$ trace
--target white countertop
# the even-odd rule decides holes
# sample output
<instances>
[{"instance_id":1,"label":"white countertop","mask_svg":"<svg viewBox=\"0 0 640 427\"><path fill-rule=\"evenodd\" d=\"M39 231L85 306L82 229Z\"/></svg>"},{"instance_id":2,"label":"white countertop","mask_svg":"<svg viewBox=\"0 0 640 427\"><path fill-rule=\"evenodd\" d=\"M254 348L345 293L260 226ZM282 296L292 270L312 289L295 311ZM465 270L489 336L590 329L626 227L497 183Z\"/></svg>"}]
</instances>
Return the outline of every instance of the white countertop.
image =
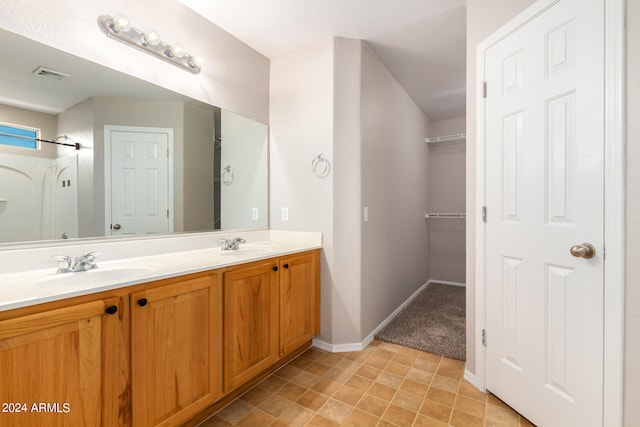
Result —
<instances>
[{"instance_id":1,"label":"white countertop","mask_svg":"<svg viewBox=\"0 0 640 427\"><path fill-rule=\"evenodd\" d=\"M254 241L247 239L248 243L240 244L240 249L231 251L222 251L219 245L211 247L162 253L153 255L116 259L109 257L102 262L99 256L97 262L98 268L90 271L57 274L55 262L49 267L16 272L0 275L0 311L8 310L63 299L115 289L147 282L246 263L314 249L322 248L320 233L274 232L267 234L270 240ZM106 251L118 251L118 244L111 243L106 248L96 247L95 250ZM157 244L158 240L149 240L150 244ZM119 245L127 245L126 241ZM263 232L259 237L265 237Z\"/></svg>"}]
</instances>

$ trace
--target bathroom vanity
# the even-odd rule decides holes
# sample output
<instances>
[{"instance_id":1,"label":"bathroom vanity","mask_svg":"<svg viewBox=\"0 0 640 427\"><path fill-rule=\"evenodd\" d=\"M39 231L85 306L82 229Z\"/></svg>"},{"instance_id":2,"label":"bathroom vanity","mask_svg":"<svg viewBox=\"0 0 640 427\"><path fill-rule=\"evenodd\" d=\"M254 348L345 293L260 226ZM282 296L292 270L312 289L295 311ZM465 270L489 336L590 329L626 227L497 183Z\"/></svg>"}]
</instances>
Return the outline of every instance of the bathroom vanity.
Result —
<instances>
[{"instance_id":1,"label":"bathroom vanity","mask_svg":"<svg viewBox=\"0 0 640 427\"><path fill-rule=\"evenodd\" d=\"M80 272L47 277L41 284L44 289L51 282L62 289L82 286L81 282L95 277L97 292L88 288L71 297L48 297L49 302L21 303L19 308L10 308L10 302L0 301L0 330L1 402L0 425L36 425L171 426L197 423L222 407L310 346L312 338L319 333L320 301L320 252L317 244L267 241L243 246L237 251L203 250L150 256L138 261L128 258L127 265L147 266L118 270L118 261L105 262L104 273ZM42 280L43 274L26 273L0 276L3 287L23 286L31 280ZM120 284L109 278L109 271L113 272ZM16 285L6 282L12 276Z\"/></svg>"}]
</instances>

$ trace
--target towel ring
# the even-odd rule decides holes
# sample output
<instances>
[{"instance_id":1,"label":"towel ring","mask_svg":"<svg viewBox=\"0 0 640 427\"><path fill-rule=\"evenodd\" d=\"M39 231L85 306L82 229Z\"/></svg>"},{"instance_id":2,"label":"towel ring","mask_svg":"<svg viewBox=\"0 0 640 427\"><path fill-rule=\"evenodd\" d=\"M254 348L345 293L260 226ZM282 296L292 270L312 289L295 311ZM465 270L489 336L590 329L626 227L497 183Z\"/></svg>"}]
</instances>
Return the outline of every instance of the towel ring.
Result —
<instances>
[{"instance_id":1,"label":"towel ring","mask_svg":"<svg viewBox=\"0 0 640 427\"><path fill-rule=\"evenodd\" d=\"M331 164L328 159L324 158L323 153L317 155L314 159L311 164L311 168L314 174L320 178L324 178L328 176L331 170Z\"/></svg>"},{"instance_id":2,"label":"towel ring","mask_svg":"<svg viewBox=\"0 0 640 427\"><path fill-rule=\"evenodd\" d=\"M233 172L230 165L228 165L223 169L222 176L222 182L227 185L228 185L232 184L234 179Z\"/></svg>"}]
</instances>

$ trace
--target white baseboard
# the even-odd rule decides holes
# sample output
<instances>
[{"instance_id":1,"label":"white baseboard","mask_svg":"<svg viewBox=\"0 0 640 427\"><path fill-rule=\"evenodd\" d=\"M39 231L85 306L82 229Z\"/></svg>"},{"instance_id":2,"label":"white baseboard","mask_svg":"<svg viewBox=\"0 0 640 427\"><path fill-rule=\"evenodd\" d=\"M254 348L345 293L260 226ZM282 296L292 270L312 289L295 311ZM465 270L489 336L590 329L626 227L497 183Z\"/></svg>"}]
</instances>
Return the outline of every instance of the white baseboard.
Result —
<instances>
[{"instance_id":1,"label":"white baseboard","mask_svg":"<svg viewBox=\"0 0 640 427\"><path fill-rule=\"evenodd\" d=\"M431 279L426 283L430 284L433 283L437 283L442 284L456 286L465 287L466 285L466 283L462 282L456 282L441 280Z\"/></svg>"},{"instance_id":2,"label":"white baseboard","mask_svg":"<svg viewBox=\"0 0 640 427\"><path fill-rule=\"evenodd\" d=\"M431 280L424 284L417 290L395 310L382 322L361 342L338 344L334 345L315 338L313 340L313 346L326 351L333 352L340 352L361 351L369 345L373 340L376 333L382 329L403 309L415 299L422 290L432 282ZM445 282L439 281L437 283L443 283Z\"/></svg>"},{"instance_id":3,"label":"white baseboard","mask_svg":"<svg viewBox=\"0 0 640 427\"><path fill-rule=\"evenodd\" d=\"M464 375L464 379L479 390L483 392L487 392L485 387L477 376L468 371L465 365Z\"/></svg>"},{"instance_id":4,"label":"white baseboard","mask_svg":"<svg viewBox=\"0 0 640 427\"><path fill-rule=\"evenodd\" d=\"M325 341L318 338L313 338L312 342L312 346L319 349L330 352L332 352L332 345L329 343Z\"/></svg>"},{"instance_id":5,"label":"white baseboard","mask_svg":"<svg viewBox=\"0 0 640 427\"><path fill-rule=\"evenodd\" d=\"M365 342L358 343L354 343L338 344L334 345L314 337L312 344L312 346L328 352L337 353L341 352L362 351L370 342L370 341L365 344Z\"/></svg>"}]
</instances>

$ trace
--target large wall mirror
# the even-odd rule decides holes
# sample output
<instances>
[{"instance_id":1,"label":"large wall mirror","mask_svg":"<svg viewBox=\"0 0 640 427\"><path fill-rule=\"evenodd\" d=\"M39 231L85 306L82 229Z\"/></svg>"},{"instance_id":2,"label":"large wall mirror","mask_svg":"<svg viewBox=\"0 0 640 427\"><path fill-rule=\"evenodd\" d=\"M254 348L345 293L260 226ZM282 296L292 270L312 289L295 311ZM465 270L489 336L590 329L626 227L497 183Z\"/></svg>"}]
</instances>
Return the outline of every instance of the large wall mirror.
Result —
<instances>
[{"instance_id":1,"label":"large wall mirror","mask_svg":"<svg viewBox=\"0 0 640 427\"><path fill-rule=\"evenodd\" d=\"M187 97L0 29L0 57L4 58L0 73L0 245L68 239L265 228L268 224L268 133L266 125ZM30 147L18 147L24 138L6 137L17 130L36 131L37 141ZM47 142L80 143L80 149Z\"/></svg>"}]
</instances>

